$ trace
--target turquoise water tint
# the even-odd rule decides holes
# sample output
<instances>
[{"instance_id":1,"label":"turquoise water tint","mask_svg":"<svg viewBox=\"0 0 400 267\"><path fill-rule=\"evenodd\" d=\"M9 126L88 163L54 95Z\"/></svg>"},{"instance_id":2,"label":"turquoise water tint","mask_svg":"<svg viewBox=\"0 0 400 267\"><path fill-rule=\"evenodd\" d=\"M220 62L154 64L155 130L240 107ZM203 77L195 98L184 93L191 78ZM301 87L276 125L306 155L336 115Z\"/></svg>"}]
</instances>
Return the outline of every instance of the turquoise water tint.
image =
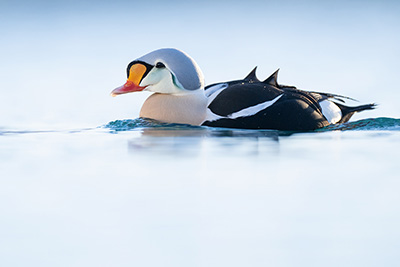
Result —
<instances>
[{"instance_id":1,"label":"turquoise water tint","mask_svg":"<svg viewBox=\"0 0 400 267\"><path fill-rule=\"evenodd\" d=\"M400 241L400 107L399 103L400 5L395 1L202 1L194 3L187 1L79 1L1 1L0 6L0 244L0 267L127 266L175 267L304 266L398 266ZM263 80L280 67L279 82L303 89L341 94L360 100L347 104L378 103L378 109L357 114L347 123L305 133L264 130L221 129L162 123L138 118L141 105L148 94L138 93L111 98L109 92L126 81L125 67L132 60L159 47L175 47L184 50L196 60L204 72L207 84L244 77L258 64L258 77Z\"/></svg>"}]
</instances>

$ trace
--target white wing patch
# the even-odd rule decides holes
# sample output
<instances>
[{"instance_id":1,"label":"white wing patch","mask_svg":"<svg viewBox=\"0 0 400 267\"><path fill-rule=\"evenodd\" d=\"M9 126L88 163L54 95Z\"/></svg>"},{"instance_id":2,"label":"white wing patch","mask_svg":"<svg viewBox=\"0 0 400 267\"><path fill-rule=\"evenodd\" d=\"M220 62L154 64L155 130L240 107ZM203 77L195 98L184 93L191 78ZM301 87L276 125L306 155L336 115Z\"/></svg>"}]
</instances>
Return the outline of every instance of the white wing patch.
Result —
<instances>
[{"instance_id":1,"label":"white wing patch","mask_svg":"<svg viewBox=\"0 0 400 267\"><path fill-rule=\"evenodd\" d=\"M206 116L205 120L200 124L202 124L206 121L213 122L211 121L215 121L217 120L227 118L213 113L208 107L206 111Z\"/></svg>"},{"instance_id":2,"label":"white wing patch","mask_svg":"<svg viewBox=\"0 0 400 267\"><path fill-rule=\"evenodd\" d=\"M205 94L207 98L208 103L206 104L209 105L210 105L213 100L225 89L229 86L228 85L227 83L221 83L223 84L218 84L209 88L205 91Z\"/></svg>"},{"instance_id":3,"label":"white wing patch","mask_svg":"<svg viewBox=\"0 0 400 267\"><path fill-rule=\"evenodd\" d=\"M342 117L342 113L340 109L336 104L331 101L327 100L326 100L319 102L320 106L321 106L322 112L324 116L330 124L334 124L340 121Z\"/></svg>"},{"instance_id":4,"label":"white wing patch","mask_svg":"<svg viewBox=\"0 0 400 267\"><path fill-rule=\"evenodd\" d=\"M281 94L272 100L261 103L254 106L249 107L241 110L237 112L233 113L229 115L228 116L229 119L236 119L242 117L247 117L252 116L265 109L272 105L281 98L283 94Z\"/></svg>"},{"instance_id":5,"label":"white wing patch","mask_svg":"<svg viewBox=\"0 0 400 267\"><path fill-rule=\"evenodd\" d=\"M228 86L228 84L226 83L220 83L208 88L209 89L205 90L205 94L208 98L209 97L217 91L223 89L227 88Z\"/></svg>"}]
</instances>

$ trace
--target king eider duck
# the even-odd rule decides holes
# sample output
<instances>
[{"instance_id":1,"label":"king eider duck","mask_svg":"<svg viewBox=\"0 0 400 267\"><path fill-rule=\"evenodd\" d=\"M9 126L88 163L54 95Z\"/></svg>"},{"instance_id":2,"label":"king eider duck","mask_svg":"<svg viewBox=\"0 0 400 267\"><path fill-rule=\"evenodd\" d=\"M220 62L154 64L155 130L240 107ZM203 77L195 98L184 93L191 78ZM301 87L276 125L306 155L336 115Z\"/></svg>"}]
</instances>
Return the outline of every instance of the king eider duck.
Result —
<instances>
[{"instance_id":1,"label":"king eider duck","mask_svg":"<svg viewBox=\"0 0 400 267\"><path fill-rule=\"evenodd\" d=\"M129 63L127 70L127 81L124 85L113 90L110 95L114 96L131 92L144 91L154 92L145 101L140 112L140 117L152 119L162 122L217 127L251 129L269 129L295 131L308 131L334 124L347 122L354 113L375 108L375 104L371 104L349 107L344 105L344 99L352 99L341 95L300 90L295 87L278 84L277 80L278 70L264 81L257 80L255 67L243 80L238 80L213 84L205 87L203 74L196 62L188 54L176 49L166 48L151 52Z\"/></svg>"}]
</instances>

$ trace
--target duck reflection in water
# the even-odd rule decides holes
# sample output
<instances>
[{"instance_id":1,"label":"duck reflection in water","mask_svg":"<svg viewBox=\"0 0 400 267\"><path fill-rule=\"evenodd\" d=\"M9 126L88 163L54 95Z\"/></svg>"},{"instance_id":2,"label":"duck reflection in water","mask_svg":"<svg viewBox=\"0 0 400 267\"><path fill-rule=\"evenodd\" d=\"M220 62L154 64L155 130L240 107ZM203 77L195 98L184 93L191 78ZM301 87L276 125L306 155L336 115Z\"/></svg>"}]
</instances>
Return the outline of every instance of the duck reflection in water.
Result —
<instances>
[{"instance_id":1,"label":"duck reflection in water","mask_svg":"<svg viewBox=\"0 0 400 267\"><path fill-rule=\"evenodd\" d=\"M208 127L184 126L178 127L160 127L142 128L140 131L140 136L129 141L129 150L134 153L142 152L144 153L149 152L153 153L156 152L161 154L189 156L190 155L194 156L206 153L219 153L227 155L238 153L248 155L256 155L263 151L276 151L279 144L279 138L280 132L273 130L253 130L212 128Z\"/></svg>"}]
</instances>

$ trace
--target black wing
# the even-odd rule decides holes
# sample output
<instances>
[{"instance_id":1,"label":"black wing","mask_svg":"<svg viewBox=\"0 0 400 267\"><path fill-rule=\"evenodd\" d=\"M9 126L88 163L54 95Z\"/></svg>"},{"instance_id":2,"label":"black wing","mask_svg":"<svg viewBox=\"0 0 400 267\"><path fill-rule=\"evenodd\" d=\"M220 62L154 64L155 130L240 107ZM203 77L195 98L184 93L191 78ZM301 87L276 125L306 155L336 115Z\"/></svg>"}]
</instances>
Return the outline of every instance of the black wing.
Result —
<instances>
[{"instance_id":1,"label":"black wing","mask_svg":"<svg viewBox=\"0 0 400 267\"><path fill-rule=\"evenodd\" d=\"M226 117L231 114L267 101L271 101L272 100L284 92L280 89L276 88L272 86L266 85L259 82L255 83L251 83L246 81L227 82L228 86L224 89L220 91L217 91L210 95L209 98L214 98L209 104L208 108L215 114ZM219 94L216 96L213 94Z\"/></svg>"}]
</instances>

